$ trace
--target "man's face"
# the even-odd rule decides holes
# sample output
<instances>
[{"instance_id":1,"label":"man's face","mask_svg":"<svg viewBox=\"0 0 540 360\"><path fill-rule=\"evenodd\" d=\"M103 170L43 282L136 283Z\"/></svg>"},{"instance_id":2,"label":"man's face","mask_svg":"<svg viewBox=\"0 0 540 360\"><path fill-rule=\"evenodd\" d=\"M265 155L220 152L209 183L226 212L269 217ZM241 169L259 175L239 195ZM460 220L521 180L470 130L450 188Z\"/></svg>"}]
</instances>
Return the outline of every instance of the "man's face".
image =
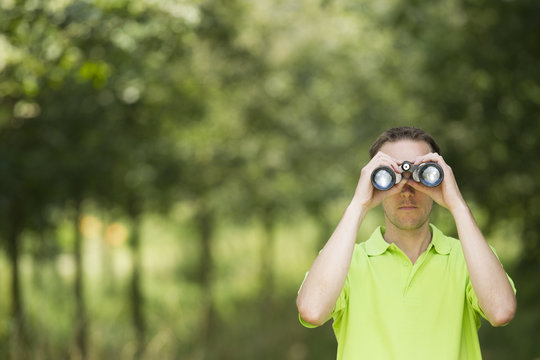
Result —
<instances>
[{"instance_id":1,"label":"man's face","mask_svg":"<svg viewBox=\"0 0 540 360\"><path fill-rule=\"evenodd\" d=\"M428 196L416 190L406 183L400 193L387 196L382 201L387 227L392 225L398 229L403 230L413 230L418 229L424 225L429 219L433 203L432 199ZM400 162L407 160L412 162L418 156L424 155L431 152L429 145L423 141L401 140L394 142L387 142L379 149Z\"/></svg>"}]
</instances>

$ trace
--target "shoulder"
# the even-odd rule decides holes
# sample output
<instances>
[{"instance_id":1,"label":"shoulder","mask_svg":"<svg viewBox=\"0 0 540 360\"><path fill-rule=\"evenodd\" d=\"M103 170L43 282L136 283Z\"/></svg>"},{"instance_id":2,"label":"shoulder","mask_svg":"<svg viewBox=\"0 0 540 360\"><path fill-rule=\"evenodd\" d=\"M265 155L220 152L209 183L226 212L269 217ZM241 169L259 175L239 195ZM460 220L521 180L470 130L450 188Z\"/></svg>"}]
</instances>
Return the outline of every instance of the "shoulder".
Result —
<instances>
[{"instance_id":1,"label":"shoulder","mask_svg":"<svg viewBox=\"0 0 540 360\"><path fill-rule=\"evenodd\" d=\"M353 251L353 258L367 258L368 256L368 251L366 241L363 242L355 244Z\"/></svg>"},{"instance_id":2,"label":"shoulder","mask_svg":"<svg viewBox=\"0 0 540 360\"><path fill-rule=\"evenodd\" d=\"M457 253L462 253L461 242L457 239L453 237L445 235L444 233L432 224L430 224L432 235L432 242L437 252L442 253L448 254Z\"/></svg>"},{"instance_id":3,"label":"shoulder","mask_svg":"<svg viewBox=\"0 0 540 360\"><path fill-rule=\"evenodd\" d=\"M433 235L433 241L436 252L440 255L446 256L449 265L455 268L462 268L464 271L466 268L466 263L461 242L460 240L454 237L445 235L439 230L432 225Z\"/></svg>"},{"instance_id":4,"label":"shoulder","mask_svg":"<svg viewBox=\"0 0 540 360\"><path fill-rule=\"evenodd\" d=\"M360 269L364 269L370 261L373 256L373 249L370 250L370 247L367 241L365 241L360 243L356 243L353 250L349 271L356 271Z\"/></svg>"}]
</instances>

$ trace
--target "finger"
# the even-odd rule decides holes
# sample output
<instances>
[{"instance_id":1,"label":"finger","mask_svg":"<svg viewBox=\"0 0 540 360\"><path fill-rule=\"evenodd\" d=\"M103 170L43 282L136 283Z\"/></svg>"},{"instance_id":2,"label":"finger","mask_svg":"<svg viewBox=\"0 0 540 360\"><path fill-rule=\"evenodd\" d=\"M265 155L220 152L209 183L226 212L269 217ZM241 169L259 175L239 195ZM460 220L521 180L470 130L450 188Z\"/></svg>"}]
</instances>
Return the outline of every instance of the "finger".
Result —
<instances>
[{"instance_id":1,"label":"finger","mask_svg":"<svg viewBox=\"0 0 540 360\"><path fill-rule=\"evenodd\" d=\"M433 191L434 188L432 187L425 186L425 185L419 182L417 182L411 179L409 179L408 184L416 190L421 192L431 197L431 195L430 195Z\"/></svg>"},{"instance_id":2,"label":"finger","mask_svg":"<svg viewBox=\"0 0 540 360\"><path fill-rule=\"evenodd\" d=\"M427 153L429 154L422 155L415 158L414 163L416 165L427 162L434 162L442 165L442 164L446 165L442 156L436 153Z\"/></svg>"},{"instance_id":3,"label":"finger","mask_svg":"<svg viewBox=\"0 0 540 360\"><path fill-rule=\"evenodd\" d=\"M405 185L408 183L408 179L407 179L404 177L402 177L400 181L393 186L393 187L386 191L384 191L384 197L386 197L394 195L400 193Z\"/></svg>"},{"instance_id":4,"label":"finger","mask_svg":"<svg viewBox=\"0 0 540 360\"><path fill-rule=\"evenodd\" d=\"M385 162L384 163L385 165L390 167L396 172L401 172L400 167L400 162L396 159L386 154L381 152L381 160Z\"/></svg>"},{"instance_id":5,"label":"finger","mask_svg":"<svg viewBox=\"0 0 540 360\"><path fill-rule=\"evenodd\" d=\"M430 187L423 185L425 184L414 182L416 181L411 181L409 185L415 189L415 190L420 192L428 196L435 202L440 205L444 207L446 207L445 201L444 198L445 198L444 193L442 186Z\"/></svg>"},{"instance_id":6,"label":"finger","mask_svg":"<svg viewBox=\"0 0 540 360\"><path fill-rule=\"evenodd\" d=\"M400 172L399 165L397 161L397 160L386 154L382 152L378 152L370 162L370 169L373 170L378 167L383 166L387 166L391 168L396 172Z\"/></svg>"}]
</instances>

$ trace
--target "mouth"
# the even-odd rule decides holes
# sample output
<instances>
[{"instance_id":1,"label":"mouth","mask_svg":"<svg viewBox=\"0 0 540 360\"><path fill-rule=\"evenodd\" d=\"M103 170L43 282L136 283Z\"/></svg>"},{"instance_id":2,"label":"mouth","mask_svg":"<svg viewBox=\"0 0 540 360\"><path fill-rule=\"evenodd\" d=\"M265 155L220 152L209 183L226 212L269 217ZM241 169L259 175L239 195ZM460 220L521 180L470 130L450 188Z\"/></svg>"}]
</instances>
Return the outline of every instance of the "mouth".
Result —
<instances>
[{"instance_id":1,"label":"mouth","mask_svg":"<svg viewBox=\"0 0 540 360\"><path fill-rule=\"evenodd\" d=\"M412 204L403 204L405 205L401 205L397 208L400 210L412 210L417 208L418 207Z\"/></svg>"}]
</instances>

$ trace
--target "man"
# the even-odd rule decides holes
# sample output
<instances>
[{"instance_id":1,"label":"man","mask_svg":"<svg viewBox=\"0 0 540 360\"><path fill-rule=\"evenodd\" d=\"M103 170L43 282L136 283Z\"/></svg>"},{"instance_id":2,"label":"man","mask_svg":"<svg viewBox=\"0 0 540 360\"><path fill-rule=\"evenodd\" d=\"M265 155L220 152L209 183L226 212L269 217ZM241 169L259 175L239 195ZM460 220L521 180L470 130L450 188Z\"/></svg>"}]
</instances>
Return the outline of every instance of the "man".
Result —
<instances>
[{"instance_id":1,"label":"man","mask_svg":"<svg viewBox=\"0 0 540 360\"><path fill-rule=\"evenodd\" d=\"M360 359L482 359L477 333L482 315L494 326L506 325L513 317L516 309L515 289L496 256L485 240L460 192L451 168L446 164L434 139L425 131L409 127L389 129L377 139L370 150L371 160L363 169L353 198L334 232L315 260L300 289L297 300L301 322L308 327L320 326L331 318L338 343L337 359L353 360ZM410 173L401 171L400 166L406 160L415 165L427 162L435 162L442 168L444 175L442 183L434 187L428 187L410 178ZM429 220L433 201L451 211L457 228L459 240L444 236ZM355 244L358 229L368 211L381 203L384 210L385 227L379 227L366 242ZM381 166L387 166L404 177L388 191L375 190L371 182L372 171Z\"/></svg>"}]
</instances>

